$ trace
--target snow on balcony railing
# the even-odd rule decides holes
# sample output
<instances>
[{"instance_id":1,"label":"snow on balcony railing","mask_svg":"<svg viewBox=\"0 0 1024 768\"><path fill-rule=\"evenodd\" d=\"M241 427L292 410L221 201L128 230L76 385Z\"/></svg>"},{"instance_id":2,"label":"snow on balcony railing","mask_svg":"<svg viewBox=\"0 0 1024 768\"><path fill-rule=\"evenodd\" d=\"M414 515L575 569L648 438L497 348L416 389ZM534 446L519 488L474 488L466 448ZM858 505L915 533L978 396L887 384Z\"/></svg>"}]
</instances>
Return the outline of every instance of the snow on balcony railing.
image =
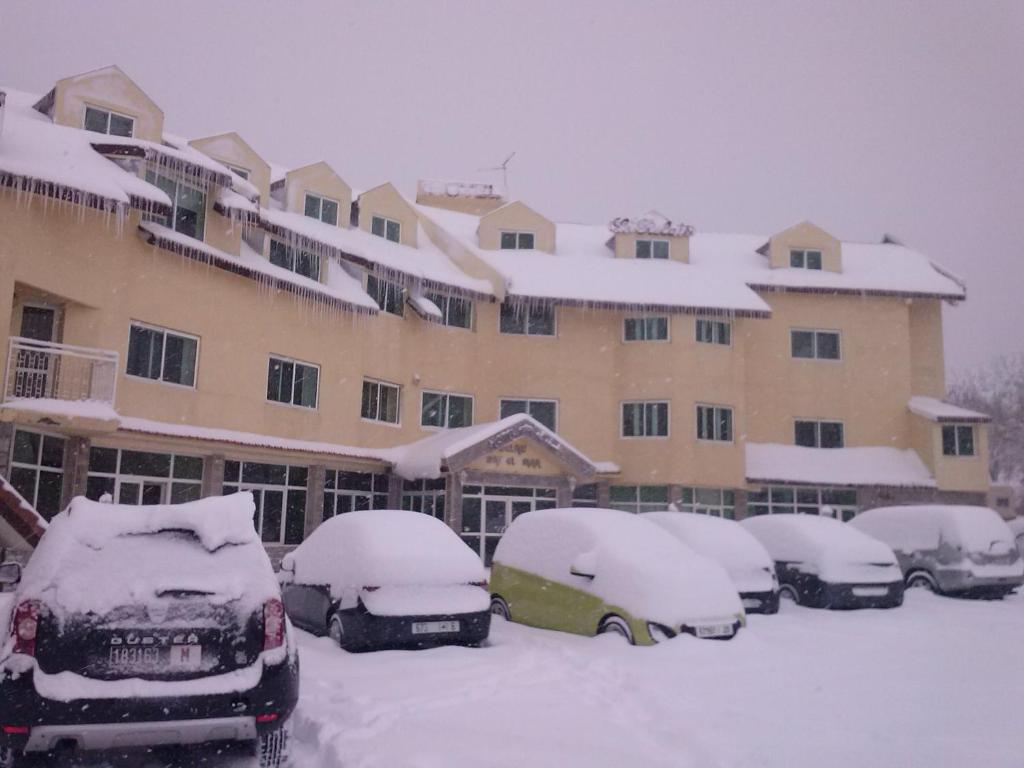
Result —
<instances>
[{"instance_id":1,"label":"snow on balcony railing","mask_svg":"<svg viewBox=\"0 0 1024 768\"><path fill-rule=\"evenodd\" d=\"M114 405L118 365L118 352L88 348L11 336L3 393L3 402L28 399L49 399L67 401L98 401Z\"/></svg>"}]
</instances>

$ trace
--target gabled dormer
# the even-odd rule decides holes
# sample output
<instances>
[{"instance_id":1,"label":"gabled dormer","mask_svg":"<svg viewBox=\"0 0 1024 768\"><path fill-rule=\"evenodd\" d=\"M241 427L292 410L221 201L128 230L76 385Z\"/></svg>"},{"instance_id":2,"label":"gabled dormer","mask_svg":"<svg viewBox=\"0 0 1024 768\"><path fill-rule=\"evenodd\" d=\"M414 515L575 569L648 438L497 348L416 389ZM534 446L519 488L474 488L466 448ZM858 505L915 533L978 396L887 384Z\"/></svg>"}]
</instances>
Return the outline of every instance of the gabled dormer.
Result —
<instances>
[{"instance_id":1,"label":"gabled dormer","mask_svg":"<svg viewBox=\"0 0 1024 768\"><path fill-rule=\"evenodd\" d=\"M270 166L250 145L234 131L189 141L190 145L227 167L238 176L248 181L258 190L261 200L265 206L270 194Z\"/></svg>"},{"instance_id":2,"label":"gabled dormer","mask_svg":"<svg viewBox=\"0 0 1024 768\"><path fill-rule=\"evenodd\" d=\"M551 253L555 253L556 239L556 228L553 222L535 211L521 201L514 201L498 207L480 218L477 232L479 248L487 250L512 250L533 249Z\"/></svg>"},{"instance_id":3,"label":"gabled dormer","mask_svg":"<svg viewBox=\"0 0 1024 768\"><path fill-rule=\"evenodd\" d=\"M608 225L613 234L613 249L617 258L673 260L683 262L689 262L689 240L694 231L693 227L685 223L672 221L659 212L652 210L639 217L620 217L612 220Z\"/></svg>"},{"instance_id":4,"label":"gabled dormer","mask_svg":"<svg viewBox=\"0 0 1024 768\"><path fill-rule=\"evenodd\" d=\"M400 194L389 181L361 194L358 199L358 227L377 236L412 247L417 247L418 216L415 210Z\"/></svg>"},{"instance_id":5,"label":"gabled dormer","mask_svg":"<svg viewBox=\"0 0 1024 768\"><path fill-rule=\"evenodd\" d=\"M352 189L334 170L327 162L319 161L290 171L285 175L283 197L285 210L306 215L333 226L348 228L350 224L350 212L352 200Z\"/></svg>"},{"instance_id":6,"label":"gabled dormer","mask_svg":"<svg viewBox=\"0 0 1024 768\"><path fill-rule=\"evenodd\" d=\"M92 130L99 133L137 138L157 142L162 142L164 113L149 96L117 66L112 65L59 80L51 91L35 105L37 110L49 116L57 124L75 128Z\"/></svg>"},{"instance_id":7,"label":"gabled dormer","mask_svg":"<svg viewBox=\"0 0 1024 768\"><path fill-rule=\"evenodd\" d=\"M841 245L839 240L824 230L810 222L804 221L775 235L757 251L769 259L771 268L790 268L817 271L842 272Z\"/></svg>"}]
</instances>

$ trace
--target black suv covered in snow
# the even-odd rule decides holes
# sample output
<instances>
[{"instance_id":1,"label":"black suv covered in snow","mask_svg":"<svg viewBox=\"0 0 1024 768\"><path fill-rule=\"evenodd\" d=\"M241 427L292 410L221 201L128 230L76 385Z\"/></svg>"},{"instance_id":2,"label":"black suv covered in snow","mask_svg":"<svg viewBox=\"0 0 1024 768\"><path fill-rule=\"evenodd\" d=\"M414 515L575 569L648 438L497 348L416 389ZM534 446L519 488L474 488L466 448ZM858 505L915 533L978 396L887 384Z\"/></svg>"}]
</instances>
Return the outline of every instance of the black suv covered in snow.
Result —
<instances>
[{"instance_id":1,"label":"black suv covered in snow","mask_svg":"<svg viewBox=\"0 0 1024 768\"><path fill-rule=\"evenodd\" d=\"M298 697L298 658L271 565L254 529L251 493L170 506L128 507L74 499L69 509L53 519L21 576L11 611L9 633L0 653L0 768L19 765L24 757L63 751L146 749L163 746L249 741L263 766L276 767L287 763L289 720Z\"/></svg>"}]
</instances>

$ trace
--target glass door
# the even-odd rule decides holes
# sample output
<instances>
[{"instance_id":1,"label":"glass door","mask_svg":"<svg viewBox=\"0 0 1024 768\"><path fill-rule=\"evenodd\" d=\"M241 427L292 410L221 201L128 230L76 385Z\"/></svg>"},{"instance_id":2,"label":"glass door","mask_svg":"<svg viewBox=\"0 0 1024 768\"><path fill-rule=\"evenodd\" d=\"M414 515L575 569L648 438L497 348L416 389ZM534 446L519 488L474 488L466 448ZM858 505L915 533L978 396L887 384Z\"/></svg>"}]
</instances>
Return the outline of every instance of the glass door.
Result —
<instances>
[{"instance_id":1,"label":"glass door","mask_svg":"<svg viewBox=\"0 0 1024 768\"><path fill-rule=\"evenodd\" d=\"M466 486L463 491L461 536L467 545L479 554L486 566L490 566L498 543L508 526L519 515L531 511L555 506L554 491L550 489L542 489L487 486Z\"/></svg>"},{"instance_id":2,"label":"glass door","mask_svg":"<svg viewBox=\"0 0 1024 768\"><path fill-rule=\"evenodd\" d=\"M49 396L55 371L51 370L57 357L44 349L36 350L22 349L18 351L15 370L13 397L44 398ZM53 342L56 329L56 309L30 305L24 305L22 309L20 332L21 337L43 342Z\"/></svg>"}]
</instances>

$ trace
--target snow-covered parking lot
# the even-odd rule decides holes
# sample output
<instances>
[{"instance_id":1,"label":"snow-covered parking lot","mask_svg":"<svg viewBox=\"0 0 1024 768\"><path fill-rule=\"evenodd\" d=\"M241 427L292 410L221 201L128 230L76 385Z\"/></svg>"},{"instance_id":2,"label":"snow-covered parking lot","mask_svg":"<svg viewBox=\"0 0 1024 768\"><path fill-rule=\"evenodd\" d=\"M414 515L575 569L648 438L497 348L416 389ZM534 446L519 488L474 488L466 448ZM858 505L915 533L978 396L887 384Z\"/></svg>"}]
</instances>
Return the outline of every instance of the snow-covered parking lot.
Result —
<instances>
[{"instance_id":1,"label":"snow-covered parking lot","mask_svg":"<svg viewBox=\"0 0 1024 768\"><path fill-rule=\"evenodd\" d=\"M992 768L1024 766L1024 596L993 602L953 600L914 590L900 610L839 612L805 609L787 602L777 616L750 616L748 628L730 643L683 638L652 648L629 647L616 637L584 638L494 621L489 647L351 655L312 635L301 634L302 694L297 716L298 766L416 768L524 766L702 766L756 767L843 766L984 766Z\"/></svg>"}]
</instances>

